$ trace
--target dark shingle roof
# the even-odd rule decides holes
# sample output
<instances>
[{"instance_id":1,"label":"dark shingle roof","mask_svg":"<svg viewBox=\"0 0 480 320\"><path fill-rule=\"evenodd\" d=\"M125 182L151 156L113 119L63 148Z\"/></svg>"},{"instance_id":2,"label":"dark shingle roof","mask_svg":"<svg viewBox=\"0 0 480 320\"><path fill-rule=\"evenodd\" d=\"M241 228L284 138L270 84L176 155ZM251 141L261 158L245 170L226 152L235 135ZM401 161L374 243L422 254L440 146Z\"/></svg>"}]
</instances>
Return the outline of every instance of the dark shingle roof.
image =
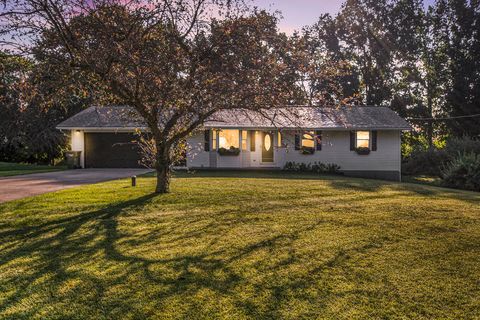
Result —
<instances>
[{"instance_id":1,"label":"dark shingle roof","mask_svg":"<svg viewBox=\"0 0 480 320\"><path fill-rule=\"evenodd\" d=\"M393 111L386 107L351 107L333 108L311 107L290 107L286 108L277 108L259 112L237 109L219 111L207 120L204 127L211 128L249 128L253 129L272 128L278 127L283 128L339 129L386 129L411 130L410 125ZM60 123L56 128L63 129L88 128L142 128L146 126L133 108L126 106L113 106L97 107L93 106Z\"/></svg>"},{"instance_id":2,"label":"dark shingle roof","mask_svg":"<svg viewBox=\"0 0 480 320\"><path fill-rule=\"evenodd\" d=\"M132 107L126 106L108 106L102 107L92 106L80 112L60 123L57 127L59 129L84 128L140 128L145 127L141 117L138 114Z\"/></svg>"},{"instance_id":3,"label":"dark shingle roof","mask_svg":"<svg viewBox=\"0 0 480 320\"><path fill-rule=\"evenodd\" d=\"M283 128L301 128L324 129L387 129L410 130L410 125L393 111L386 107L344 107L340 108L310 107L291 107L289 108L278 108L265 111L261 113L241 110L226 110L218 112L208 121L205 124L206 127L216 127L225 128L232 127L255 128L270 128L274 127Z\"/></svg>"}]
</instances>

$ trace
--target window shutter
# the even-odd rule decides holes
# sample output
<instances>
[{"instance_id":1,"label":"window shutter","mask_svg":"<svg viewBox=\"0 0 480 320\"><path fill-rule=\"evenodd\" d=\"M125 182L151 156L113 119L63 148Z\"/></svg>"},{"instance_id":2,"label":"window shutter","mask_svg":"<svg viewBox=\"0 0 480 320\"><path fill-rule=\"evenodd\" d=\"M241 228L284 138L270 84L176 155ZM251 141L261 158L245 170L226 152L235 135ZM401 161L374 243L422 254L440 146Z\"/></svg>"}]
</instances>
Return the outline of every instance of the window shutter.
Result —
<instances>
[{"instance_id":1,"label":"window shutter","mask_svg":"<svg viewBox=\"0 0 480 320\"><path fill-rule=\"evenodd\" d=\"M316 139L316 150L318 150L318 151L322 150L322 132L321 130L317 130L315 131Z\"/></svg>"},{"instance_id":2,"label":"window shutter","mask_svg":"<svg viewBox=\"0 0 480 320\"><path fill-rule=\"evenodd\" d=\"M372 133L372 151L377 151L377 130L374 130L370 133Z\"/></svg>"},{"instance_id":3,"label":"window shutter","mask_svg":"<svg viewBox=\"0 0 480 320\"><path fill-rule=\"evenodd\" d=\"M254 130L250 131L250 151L254 152L255 150L255 139L256 135Z\"/></svg>"},{"instance_id":4,"label":"window shutter","mask_svg":"<svg viewBox=\"0 0 480 320\"><path fill-rule=\"evenodd\" d=\"M355 131L350 131L350 150L353 151L355 150Z\"/></svg>"},{"instance_id":5,"label":"window shutter","mask_svg":"<svg viewBox=\"0 0 480 320\"><path fill-rule=\"evenodd\" d=\"M204 150L208 152L209 150L210 152L210 130L205 130L204 133Z\"/></svg>"},{"instance_id":6,"label":"window shutter","mask_svg":"<svg viewBox=\"0 0 480 320\"><path fill-rule=\"evenodd\" d=\"M300 136L299 134L295 134L295 150L300 150Z\"/></svg>"}]
</instances>

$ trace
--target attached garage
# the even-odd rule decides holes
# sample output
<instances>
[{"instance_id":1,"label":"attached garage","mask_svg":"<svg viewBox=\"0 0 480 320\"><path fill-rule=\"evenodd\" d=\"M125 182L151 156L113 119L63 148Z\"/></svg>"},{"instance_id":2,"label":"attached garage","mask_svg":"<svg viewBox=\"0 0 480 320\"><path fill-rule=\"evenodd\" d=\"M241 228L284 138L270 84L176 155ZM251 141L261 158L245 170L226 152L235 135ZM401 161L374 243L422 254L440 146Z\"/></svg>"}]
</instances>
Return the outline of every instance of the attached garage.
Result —
<instances>
[{"instance_id":1,"label":"attached garage","mask_svg":"<svg viewBox=\"0 0 480 320\"><path fill-rule=\"evenodd\" d=\"M69 118L64 121L56 127L70 137L71 150L80 152L80 166L83 168L143 168L139 163L141 157L138 145L134 143L136 139L135 131L147 131L147 130L141 118L132 108L125 106L108 106L102 107L92 106Z\"/></svg>"},{"instance_id":2,"label":"attached garage","mask_svg":"<svg viewBox=\"0 0 480 320\"><path fill-rule=\"evenodd\" d=\"M138 163L141 157L138 146L134 143L135 139L135 135L131 133L110 133L104 132L98 133L93 133L85 132L84 136L85 168L132 168L143 167Z\"/></svg>"}]
</instances>

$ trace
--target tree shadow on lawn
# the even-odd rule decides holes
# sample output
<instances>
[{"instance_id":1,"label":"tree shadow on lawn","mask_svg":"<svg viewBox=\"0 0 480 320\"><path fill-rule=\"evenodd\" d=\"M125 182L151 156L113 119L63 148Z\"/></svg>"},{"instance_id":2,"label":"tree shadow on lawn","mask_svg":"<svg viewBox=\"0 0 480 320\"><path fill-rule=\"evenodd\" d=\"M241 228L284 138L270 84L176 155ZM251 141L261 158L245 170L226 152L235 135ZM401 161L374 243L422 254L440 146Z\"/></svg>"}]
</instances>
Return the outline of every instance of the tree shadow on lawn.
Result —
<instances>
[{"instance_id":1,"label":"tree shadow on lawn","mask_svg":"<svg viewBox=\"0 0 480 320\"><path fill-rule=\"evenodd\" d=\"M215 299L227 298L239 314L257 318L279 318L292 299L321 307L336 296L327 288L316 288L312 278L320 276L325 269L347 267L343 265L354 252L364 254L369 250L385 244L389 239L367 241L351 247L326 255L318 261L314 261L300 273L277 282L268 280L270 276L275 277L300 262L291 245L304 234L312 232L329 221L320 220L303 224L289 231L270 234L232 246L219 246L232 229L242 224L248 224L248 218L239 219L234 213L215 212L217 218L200 228L185 229L186 225L195 225L203 221L204 217L194 214L177 217L168 227L136 237L125 250L125 242L131 240L120 225L118 219L140 210L154 201L161 199L161 195L147 194L106 208L48 222L37 226L4 231L0 235L3 243L10 242L14 244L0 252L0 270L8 270L0 284L5 289L0 296L0 316L13 319L34 317L41 314L54 318L121 318L129 316L149 317L167 307L171 301L181 298L182 310L176 310L173 317L192 317L212 312L201 304L209 302L211 308L221 310L221 303ZM184 248L174 255L153 256L139 252L134 249L145 248L152 252L152 246L160 246ZM252 268L266 279L255 282L241 271L245 268ZM191 250L188 244L199 239L211 243L205 250ZM324 297L315 299L306 292L310 289L322 291ZM240 292L244 286L251 287L257 292L246 297ZM262 255L255 266L249 266L248 261L257 254ZM114 288L122 288L117 293L110 293ZM10 268L18 268L19 272L12 272ZM24 300L36 299L24 305ZM207 290L208 296L199 295Z\"/></svg>"},{"instance_id":2,"label":"tree shadow on lawn","mask_svg":"<svg viewBox=\"0 0 480 320\"><path fill-rule=\"evenodd\" d=\"M335 222L318 215L307 221L299 221L289 229L274 229L275 225L267 224L264 232L234 243L235 229L265 224L258 215L238 213L238 207L216 208L209 218L192 210L191 204L180 206L183 214L161 214L150 217L153 209L164 209L179 200L166 199L167 195L148 194L143 196L99 209L29 227L0 231L1 243L9 243L0 253L0 293L0 317L16 319L45 315L55 318L114 318L155 316L170 308L180 307L169 314L176 318L198 317L202 314L221 314L223 303L230 304L231 312L254 318L281 318L292 304L308 306L298 311L298 316L319 316L329 303L353 296L359 301L366 298L372 303L381 303L386 295L395 294L396 290L392 284L369 289L349 285L347 290L340 290L330 283L332 274L353 276L352 265L348 262L355 256L367 256L373 251L402 240L383 230L380 236L373 231L329 251L299 254L294 247L298 242L313 241L303 235L323 232L323 226L338 227L339 232L350 232L358 221L348 220ZM269 203L270 212L284 211L290 202ZM402 301L393 297L389 303L399 308ZM357 186L341 183L337 188L346 190ZM250 212L255 209L252 204L242 211ZM137 222L145 227L139 230L135 229ZM400 192L406 192L400 184L392 184L398 186ZM373 182L379 186L385 185L381 182ZM149 212L142 212L149 205Z\"/></svg>"},{"instance_id":3,"label":"tree shadow on lawn","mask_svg":"<svg viewBox=\"0 0 480 320\"><path fill-rule=\"evenodd\" d=\"M51 277L47 280L53 288L48 289L58 289L62 282L77 278L95 285L96 294L94 299L99 299L103 294L104 288L100 285L101 281L94 276L84 272L65 270L64 263L76 256L94 254L101 248L91 245L99 233L80 234L78 230L88 223L95 222L100 226L105 225L112 221L127 208L134 210L142 207L156 195L150 194L99 210L79 214L71 217L54 220L40 225L0 232L0 237L3 243L9 242L16 243L11 250L3 250L0 254L0 269L10 264L22 264L16 260L29 259L40 256L31 264L35 264L34 272L19 274L9 281L15 283L15 292L10 294L8 298L2 297L0 304L0 312L19 303L31 293L31 285L46 277ZM25 314L23 309L18 310L18 314L12 314L12 319L17 316L28 317L32 316L43 306L40 302L37 306ZM55 295L55 291L49 294Z\"/></svg>"}]
</instances>

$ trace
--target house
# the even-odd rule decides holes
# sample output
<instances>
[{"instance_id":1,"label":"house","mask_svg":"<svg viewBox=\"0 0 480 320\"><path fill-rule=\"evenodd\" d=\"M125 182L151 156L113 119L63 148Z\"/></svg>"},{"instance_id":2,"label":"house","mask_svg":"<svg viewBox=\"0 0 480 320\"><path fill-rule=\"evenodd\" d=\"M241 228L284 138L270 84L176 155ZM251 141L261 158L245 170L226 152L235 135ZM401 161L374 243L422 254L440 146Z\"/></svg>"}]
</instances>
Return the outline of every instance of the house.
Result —
<instances>
[{"instance_id":1,"label":"house","mask_svg":"<svg viewBox=\"0 0 480 320\"><path fill-rule=\"evenodd\" d=\"M287 162L304 163L320 162L337 164L346 175L376 178L399 181L401 177L401 132L411 129L410 125L393 111L386 107L354 107L332 108L310 107L279 108L258 112L237 109L220 111L207 120L203 127L187 138L187 167L194 169L282 169ZM77 151L81 151L81 167L137 167L139 158L138 148L131 142L135 139L134 130L146 130L145 126L130 107L111 106L109 107L91 107L64 121L57 128L71 133L71 149Z\"/></svg>"}]
</instances>

